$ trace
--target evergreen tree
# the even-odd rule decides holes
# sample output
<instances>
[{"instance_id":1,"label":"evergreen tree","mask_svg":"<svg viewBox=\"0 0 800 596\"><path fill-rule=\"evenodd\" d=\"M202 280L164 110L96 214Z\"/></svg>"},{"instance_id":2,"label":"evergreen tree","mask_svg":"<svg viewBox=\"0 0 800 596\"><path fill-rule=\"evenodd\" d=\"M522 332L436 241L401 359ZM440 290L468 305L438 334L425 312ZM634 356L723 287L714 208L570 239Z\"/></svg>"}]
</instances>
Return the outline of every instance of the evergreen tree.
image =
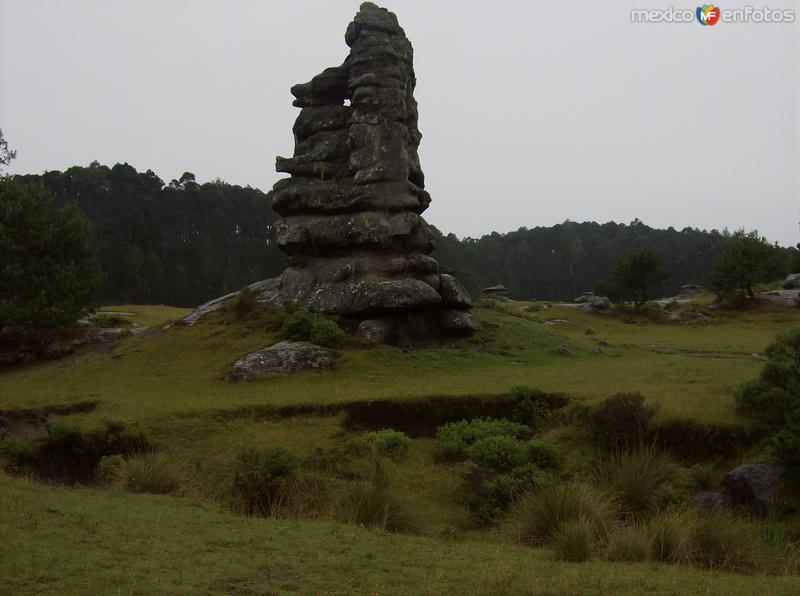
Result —
<instances>
[{"instance_id":1,"label":"evergreen tree","mask_svg":"<svg viewBox=\"0 0 800 596\"><path fill-rule=\"evenodd\" d=\"M606 295L614 302L632 301L637 312L642 308L652 296L653 289L657 286L666 282L670 276L664 269L661 260L658 255L647 249L640 249L620 259L605 280L598 285L598 291Z\"/></svg>"},{"instance_id":2,"label":"evergreen tree","mask_svg":"<svg viewBox=\"0 0 800 596\"><path fill-rule=\"evenodd\" d=\"M733 234L732 242L721 256L715 268L714 275L714 288L722 295L738 292L746 294L751 300L754 296L753 284L773 281L786 273L787 263L786 253L778 247L771 244L756 231L746 233L742 229Z\"/></svg>"},{"instance_id":3,"label":"evergreen tree","mask_svg":"<svg viewBox=\"0 0 800 596\"><path fill-rule=\"evenodd\" d=\"M100 283L100 272L91 243L88 222L75 205L70 203L58 209L49 195L41 185L26 184L4 176L0 181L0 334L13 337L31 330L51 328L70 325L89 312Z\"/></svg>"}]
</instances>

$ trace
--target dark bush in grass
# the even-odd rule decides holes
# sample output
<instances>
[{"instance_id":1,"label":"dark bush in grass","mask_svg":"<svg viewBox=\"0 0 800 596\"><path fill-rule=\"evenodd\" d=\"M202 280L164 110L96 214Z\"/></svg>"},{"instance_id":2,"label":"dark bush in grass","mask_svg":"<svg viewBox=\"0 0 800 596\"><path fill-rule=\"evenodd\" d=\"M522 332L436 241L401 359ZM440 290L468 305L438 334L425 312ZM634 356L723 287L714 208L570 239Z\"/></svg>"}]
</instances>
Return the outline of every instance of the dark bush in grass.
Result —
<instances>
[{"instance_id":1,"label":"dark bush in grass","mask_svg":"<svg viewBox=\"0 0 800 596\"><path fill-rule=\"evenodd\" d=\"M643 518L655 513L664 495L664 486L674 478L674 467L669 457L651 447L639 447L627 452L615 452L600 461L594 470L594 482L609 492L618 496L620 503L626 515L637 518Z\"/></svg>"},{"instance_id":2,"label":"dark bush in grass","mask_svg":"<svg viewBox=\"0 0 800 596\"><path fill-rule=\"evenodd\" d=\"M785 424L787 414L786 393L784 389L773 385L761 379L757 379L745 383L737 388L735 395L735 401L737 412L778 428Z\"/></svg>"},{"instance_id":3,"label":"dark bush in grass","mask_svg":"<svg viewBox=\"0 0 800 596\"><path fill-rule=\"evenodd\" d=\"M235 473L232 486L234 499L238 509L244 513L269 516L276 516L286 503L298 468L298 459L292 452L282 447L247 447L237 454Z\"/></svg>"},{"instance_id":4,"label":"dark bush in grass","mask_svg":"<svg viewBox=\"0 0 800 596\"><path fill-rule=\"evenodd\" d=\"M363 439L368 447L376 453L398 461L403 459L407 453L412 441L405 433L391 429L382 429L382 430L365 433Z\"/></svg>"},{"instance_id":5,"label":"dark bush in grass","mask_svg":"<svg viewBox=\"0 0 800 596\"><path fill-rule=\"evenodd\" d=\"M288 339L299 341L309 341L318 345L329 347L339 347L345 343L346 336L343 330L333 321L323 315L312 313L304 309L298 309L283 320L282 333Z\"/></svg>"},{"instance_id":6,"label":"dark bush in grass","mask_svg":"<svg viewBox=\"0 0 800 596\"><path fill-rule=\"evenodd\" d=\"M492 437L505 436L515 438L522 437L530 433L529 427L504 419L490 419L476 418L471 420L463 420L446 424L437 430L437 437L438 441L435 454L436 460L451 462L462 461L468 457L468 450L471 445L480 440Z\"/></svg>"},{"instance_id":7,"label":"dark bush in grass","mask_svg":"<svg viewBox=\"0 0 800 596\"><path fill-rule=\"evenodd\" d=\"M510 517L510 524L516 539L523 544L537 545L550 542L565 523L583 519L587 521L592 529L593 537L602 542L607 541L610 532L619 517L620 507L615 497L592 486L584 483L567 482L550 485L535 493L528 494L519 500Z\"/></svg>"},{"instance_id":8,"label":"dark bush in grass","mask_svg":"<svg viewBox=\"0 0 800 596\"><path fill-rule=\"evenodd\" d=\"M643 396L638 393L619 393L607 399L597 408L592 412L589 418L590 429L595 441L599 444L610 449L621 449L632 448L645 442L651 430L655 408L646 404Z\"/></svg>"},{"instance_id":9,"label":"dark bush in grass","mask_svg":"<svg viewBox=\"0 0 800 596\"><path fill-rule=\"evenodd\" d=\"M584 518L579 518L563 523L554 535L552 542L557 560L573 562L584 562L591 559L594 540L594 531L590 522Z\"/></svg>"},{"instance_id":10,"label":"dark bush in grass","mask_svg":"<svg viewBox=\"0 0 800 596\"><path fill-rule=\"evenodd\" d=\"M543 469L553 469L561 463L553 448L539 441L523 442L511 435L494 435L479 439L466 449L469 465L464 476L465 501L473 515L480 524L487 525L494 523L521 495L539 488L546 483L547 474Z\"/></svg>"},{"instance_id":11,"label":"dark bush in grass","mask_svg":"<svg viewBox=\"0 0 800 596\"><path fill-rule=\"evenodd\" d=\"M526 443L524 447L524 462L534 465L542 469L557 469L561 467L564 459L563 453L554 446L541 440L531 440Z\"/></svg>"},{"instance_id":12,"label":"dark bush in grass","mask_svg":"<svg viewBox=\"0 0 800 596\"><path fill-rule=\"evenodd\" d=\"M0 442L0 458L2 458L4 468L8 473L19 474L23 473L30 468L35 459L38 452L38 445L30 441L21 439L7 434Z\"/></svg>"},{"instance_id":13,"label":"dark bush in grass","mask_svg":"<svg viewBox=\"0 0 800 596\"><path fill-rule=\"evenodd\" d=\"M27 472L54 481L89 483L93 481L96 466L103 457L116 454L125 455L147 451L152 448L150 441L138 427L120 422L106 422L102 427L88 431L82 431L77 425L60 421L49 425L47 438L42 440L31 440L6 438L3 449L5 458L17 473Z\"/></svg>"},{"instance_id":14,"label":"dark bush in grass","mask_svg":"<svg viewBox=\"0 0 800 596\"><path fill-rule=\"evenodd\" d=\"M516 386L509 390L509 399L514 405L510 416L511 420L536 428L544 427L552 421L554 411L566 405L566 400L562 395L548 393L525 386Z\"/></svg>"},{"instance_id":15,"label":"dark bush in grass","mask_svg":"<svg viewBox=\"0 0 800 596\"><path fill-rule=\"evenodd\" d=\"M523 464L513 468L501 471L471 463L464 474L464 501L473 517L481 525L491 525L498 521L505 513L519 498L528 493L536 491L547 482L547 474L536 466Z\"/></svg>"}]
</instances>

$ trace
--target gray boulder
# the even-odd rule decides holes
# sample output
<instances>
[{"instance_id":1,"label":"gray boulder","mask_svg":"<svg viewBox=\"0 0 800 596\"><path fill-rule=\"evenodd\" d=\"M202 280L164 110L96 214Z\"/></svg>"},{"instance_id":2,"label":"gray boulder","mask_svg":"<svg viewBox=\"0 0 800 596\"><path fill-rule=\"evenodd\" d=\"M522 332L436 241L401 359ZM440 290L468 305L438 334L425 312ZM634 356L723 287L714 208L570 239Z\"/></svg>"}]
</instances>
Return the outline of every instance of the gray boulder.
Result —
<instances>
[{"instance_id":1,"label":"gray boulder","mask_svg":"<svg viewBox=\"0 0 800 596\"><path fill-rule=\"evenodd\" d=\"M723 486L733 505L749 505L757 513L765 514L776 498L785 470L783 466L771 464L743 464L726 474L722 482Z\"/></svg>"},{"instance_id":2,"label":"gray boulder","mask_svg":"<svg viewBox=\"0 0 800 596\"><path fill-rule=\"evenodd\" d=\"M249 354L238 360L233 364L227 376L227 381L251 381L265 376L270 373L289 373L301 370L323 370L332 368L335 358L334 353L309 342L283 341Z\"/></svg>"},{"instance_id":3,"label":"gray boulder","mask_svg":"<svg viewBox=\"0 0 800 596\"><path fill-rule=\"evenodd\" d=\"M793 273L788 276L782 283L782 287L785 289L795 289L800 288L800 273Z\"/></svg>"},{"instance_id":4,"label":"gray boulder","mask_svg":"<svg viewBox=\"0 0 800 596\"><path fill-rule=\"evenodd\" d=\"M608 310L610 306L610 301L607 297L601 296L591 296L581 308L583 311L593 313L600 312L604 312Z\"/></svg>"}]
</instances>

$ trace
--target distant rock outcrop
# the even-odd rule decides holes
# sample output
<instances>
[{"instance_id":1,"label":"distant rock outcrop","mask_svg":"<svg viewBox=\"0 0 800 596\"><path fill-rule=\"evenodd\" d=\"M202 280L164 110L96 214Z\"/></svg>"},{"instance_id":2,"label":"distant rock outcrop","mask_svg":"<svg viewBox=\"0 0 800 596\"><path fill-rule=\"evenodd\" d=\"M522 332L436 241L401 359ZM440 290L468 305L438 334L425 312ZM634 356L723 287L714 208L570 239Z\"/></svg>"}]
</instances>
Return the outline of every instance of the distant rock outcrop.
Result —
<instances>
[{"instance_id":1,"label":"distant rock outcrop","mask_svg":"<svg viewBox=\"0 0 800 596\"><path fill-rule=\"evenodd\" d=\"M366 1L348 27L344 38L351 51L341 66L327 68L308 82L290 88L300 113L293 127L295 145L293 157L277 157L276 169L292 176L278 181L270 193L274 208L281 216L276 225L278 247L287 255L287 268L271 285L270 300L294 300L313 311L340 317L341 325L367 338L394 344L417 344L448 336L465 335L477 330L477 324L469 312L473 301L453 276L441 272L438 262L430 254L435 247L432 231L421 215L430 203L417 150L422 136L419 132L412 47L393 13ZM215 310L232 295L204 305L205 312ZM184 321L189 323L205 314L198 309Z\"/></svg>"}]
</instances>

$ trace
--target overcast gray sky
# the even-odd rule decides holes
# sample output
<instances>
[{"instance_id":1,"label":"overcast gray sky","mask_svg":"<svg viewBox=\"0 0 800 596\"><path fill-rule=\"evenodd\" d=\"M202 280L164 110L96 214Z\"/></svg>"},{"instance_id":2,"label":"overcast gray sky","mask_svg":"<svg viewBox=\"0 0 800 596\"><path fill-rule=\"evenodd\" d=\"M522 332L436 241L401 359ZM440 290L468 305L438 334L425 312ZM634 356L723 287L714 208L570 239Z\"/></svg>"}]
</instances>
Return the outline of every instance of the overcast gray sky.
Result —
<instances>
[{"instance_id":1,"label":"overcast gray sky","mask_svg":"<svg viewBox=\"0 0 800 596\"><path fill-rule=\"evenodd\" d=\"M396 12L414 47L422 143L419 151L433 202L425 217L440 229L462 236L581 220L629 222L637 217L653 227L754 228L786 246L800 242L800 117L800 12L797 0L770 1L769 7L796 10L794 24L633 24L631 8L695 8L698 4L676 1L555 2L395 0L381 4ZM291 126L297 115L288 88L343 60L347 53L343 32L357 10L358 1L326 0L259 1L253 0L0 0L0 126L19 155L11 172L40 172L76 164L128 162L140 170L152 169L166 181L192 170L200 181L218 178L267 190L277 178L273 158L292 154ZM725 3L723 9L745 6L747 2Z\"/></svg>"}]
</instances>

